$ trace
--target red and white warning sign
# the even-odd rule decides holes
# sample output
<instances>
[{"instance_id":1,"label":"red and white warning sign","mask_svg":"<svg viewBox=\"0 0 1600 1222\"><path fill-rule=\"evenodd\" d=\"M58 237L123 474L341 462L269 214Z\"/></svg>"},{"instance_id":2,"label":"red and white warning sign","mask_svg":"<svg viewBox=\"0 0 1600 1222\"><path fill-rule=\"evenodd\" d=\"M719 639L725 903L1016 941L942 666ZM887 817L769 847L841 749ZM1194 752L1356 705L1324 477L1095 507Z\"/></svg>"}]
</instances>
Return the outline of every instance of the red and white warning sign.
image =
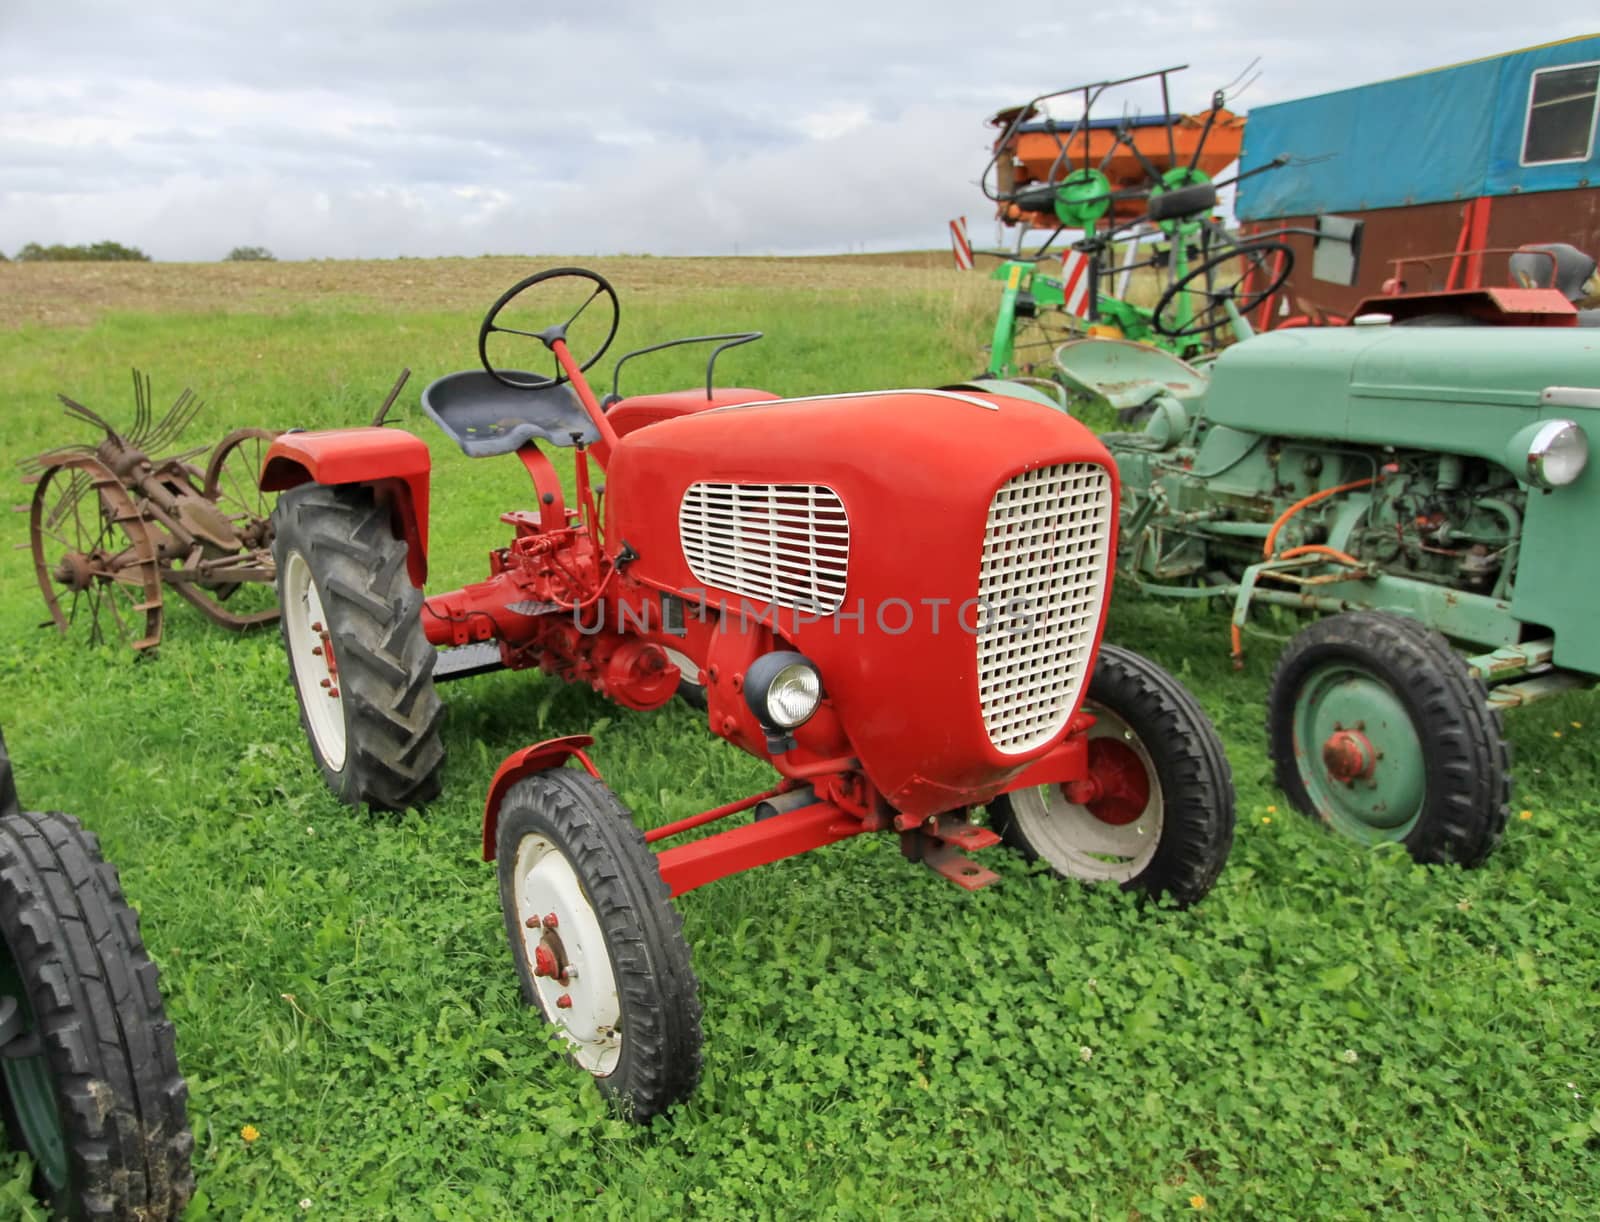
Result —
<instances>
[{"instance_id":1,"label":"red and white warning sign","mask_svg":"<svg viewBox=\"0 0 1600 1222\"><path fill-rule=\"evenodd\" d=\"M1091 261L1087 255L1079 251L1069 249L1063 253L1061 274L1065 309L1069 312L1083 318L1087 317L1089 305L1089 292L1091 280Z\"/></svg>"},{"instance_id":2,"label":"red and white warning sign","mask_svg":"<svg viewBox=\"0 0 1600 1222\"><path fill-rule=\"evenodd\" d=\"M965 217L959 217L949 222L953 251L956 267L960 270L972 270L974 266L972 251L967 232L967 221Z\"/></svg>"}]
</instances>

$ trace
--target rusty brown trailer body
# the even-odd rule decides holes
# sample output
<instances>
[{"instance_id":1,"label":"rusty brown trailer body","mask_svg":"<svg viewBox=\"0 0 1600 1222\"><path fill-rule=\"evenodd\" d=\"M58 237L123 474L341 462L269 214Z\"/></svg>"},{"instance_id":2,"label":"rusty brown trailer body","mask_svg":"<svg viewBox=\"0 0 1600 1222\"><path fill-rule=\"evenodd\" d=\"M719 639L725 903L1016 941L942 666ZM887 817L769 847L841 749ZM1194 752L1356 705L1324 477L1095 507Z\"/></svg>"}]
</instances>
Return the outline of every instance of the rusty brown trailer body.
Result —
<instances>
[{"instance_id":1,"label":"rusty brown trailer body","mask_svg":"<svg viewBox=\"0 0 1600 1222\"><path fill-rule=\"evenodd\" d=\"M1528 245L1567 244L1586 256L1600 255L1600 34L1590 34L1350 88L1255 108L1248 117L1235 210L1244 231L1258 235L1287 228L1296 263L1282 294L1254 322L1339 320L1367 300L1394 293L1459 292L1485 286L1535 287L1510 273L1504 257L1473 253ZM1404 288L1387 286L1402 259Z\"/></svg>"},{"instance_id":2,"label":"rusty brown trailer body","mask_svg":"<svg viewBox=\"0 0 1600 1222\"><path fill-rule=\"evenodd\" d=\"M1408 260L1403 272L1405 292L1436 292L1478 284L1511 284L1504 254L1483 256L1475 262L1467 252L1557 241L1567 242L1586 252L1600 253L1600 188L1425 204L1341 214L1363 220L1354 283L1347 285L1315 277L1317 239L1303 232L1283 237L1295 254L1294 270L1281 290L1254 321L1269 327L1286 317L1347 318L1359 302L1382 295L1398 260ZM1241 227L1244 233L1272 232L1284 227L1314 231L1318 217L1303 215L1249 223ZM1475 230L1483 236L1462 247L1462 236Z\"/></svg>"}]
</instances>

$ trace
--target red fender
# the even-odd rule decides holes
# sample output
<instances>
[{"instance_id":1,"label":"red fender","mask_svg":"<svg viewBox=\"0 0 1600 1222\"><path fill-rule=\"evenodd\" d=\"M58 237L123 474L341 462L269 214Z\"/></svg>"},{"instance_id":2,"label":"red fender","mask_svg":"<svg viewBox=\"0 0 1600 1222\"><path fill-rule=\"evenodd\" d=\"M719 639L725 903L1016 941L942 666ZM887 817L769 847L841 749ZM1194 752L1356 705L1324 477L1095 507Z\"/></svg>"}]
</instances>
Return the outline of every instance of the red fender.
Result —
<instances>
[{"instance_id":1,"label":"red fender","mask_svg":"<svg viewBox=\"0 0 1600 1222\"><path fill-rule=\"evenodd\" d=\"M426 444L414 435L398 429L364 427L338 430L282 433L268 450L259 479L262 491L282 491L308 482L332 486L358 483L384 489L391 497L395 535L407 543L407 572L414 586L421 588L426 580L430 458Z\"/></svg>"},{"instance_id":2,"label":"red fender","mask_svg":"<svg viewBox=\"0 0 1600 1222\"><path fill-rule=\"evenodd\" d=\"M1006 783L1002 792L1009 793L1046 784L1065 784L1081 780L1090 775L1087 730L1094 725L1093 715L1081 709L1072 718L1065 736L1051 750L1028 765Z\"/></svg>"},{"instance_id":3,"label":"red fender","mask_svg":"<svg viewBox=\"0 0 1600 1222\"><path fill-rule=\"evenodd\" d=\"M492 781L485 805L483 836L483 860L494 861L499 809L507 790L518 781L527 776L561 767L571 758L576 758L591 776L601 780L600 774L582 749L593 744L593 737L586 735L576 735L549 740L523 748L507 757L499 767Z\"/></svg>"}]
</instances>

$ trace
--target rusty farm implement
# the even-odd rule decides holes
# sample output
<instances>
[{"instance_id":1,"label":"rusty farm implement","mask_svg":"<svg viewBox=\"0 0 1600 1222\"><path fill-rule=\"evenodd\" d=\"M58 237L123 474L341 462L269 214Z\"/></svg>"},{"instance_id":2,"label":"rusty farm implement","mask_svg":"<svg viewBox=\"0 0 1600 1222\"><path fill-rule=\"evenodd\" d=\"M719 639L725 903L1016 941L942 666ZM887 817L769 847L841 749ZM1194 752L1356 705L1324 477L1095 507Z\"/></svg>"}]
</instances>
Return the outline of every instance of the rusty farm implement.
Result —
<instances>
[{"instance_id":1,"label":"rusty farm implement","mask_svg":"<svg viewBox=\"0 0 1600 1222\"><path fill-rule=\"evenodd\" d=\"M30 507L30 541L36 577L53 625L63 634L84 630L90 642L115 641L141 651L155 647L161 639L165 591L171 589L223 628L241 631L276 621L278 611L272 597L271 498L259 490L256 475L275 433L261 428L234 429L209 451L204 447L158 456L174 446L203 403L186 389L159 418L152 412L149 379L134 371L134 422L125 432L81 403L61 395L67 416L99 429L103 439L45 452L23 463L24 480L35 485Z\"/></svg>"}]
</instances>

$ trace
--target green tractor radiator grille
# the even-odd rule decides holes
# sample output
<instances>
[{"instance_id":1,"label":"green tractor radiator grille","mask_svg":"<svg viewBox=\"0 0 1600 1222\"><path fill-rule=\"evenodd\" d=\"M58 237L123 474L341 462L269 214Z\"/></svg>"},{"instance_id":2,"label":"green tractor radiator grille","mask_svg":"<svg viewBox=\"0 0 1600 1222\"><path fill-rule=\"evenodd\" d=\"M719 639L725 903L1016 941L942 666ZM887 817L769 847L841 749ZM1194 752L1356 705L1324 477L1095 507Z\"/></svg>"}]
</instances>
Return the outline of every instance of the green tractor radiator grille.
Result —
<instances>
[{"instance_id":1,"label":"green tractor radiator grille","mask_svg":"<svg viewBox=\"0 0 1600 1222\"><path fill-rule=\"evenodd\" d=\"M1096 629L1103 610L1110 556L1112 499L1110 473L1097 463L1071 463L1038 468L1011 478L995 494L990 504L980 567L976 642L978 690L985 726L993 746L1004 754L1024 754L1050 741L1062 731L1088 675Z\"/></svg>"}]
</instances>

